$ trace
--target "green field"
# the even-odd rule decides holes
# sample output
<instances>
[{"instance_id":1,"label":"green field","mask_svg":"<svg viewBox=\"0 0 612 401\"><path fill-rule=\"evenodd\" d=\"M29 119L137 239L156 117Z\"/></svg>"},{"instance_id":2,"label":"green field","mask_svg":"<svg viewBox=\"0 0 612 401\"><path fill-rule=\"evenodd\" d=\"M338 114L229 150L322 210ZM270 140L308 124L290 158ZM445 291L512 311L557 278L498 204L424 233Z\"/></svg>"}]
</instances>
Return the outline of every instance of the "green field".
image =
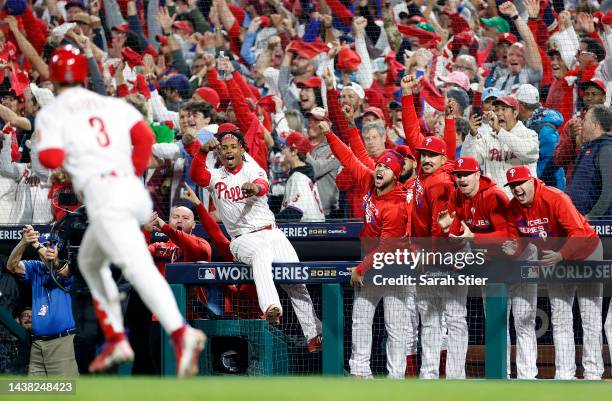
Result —
<instances>
[{"instance_id":1,"label":"green field","mask_svg":"<svg viewBox=\"0 0 612 401\"><path fill-rule=\"evenodd\" d=\"M471 380L465 381L423 381L419 380L393 381L384 379L370 380L359 380L348 378L226 378L220 377L183 380L158 378L98 377L77 379L75 395L55 395L39 396L25 395L21 397L5 396L0 397L15 400L92 400L108 401L131 400L135 401L146 400L206 401L210 400L241 401L269 400L292 401L296 400L313 401L325 400L376 401L409 400L498 401L526 400L551 401L611 400L612 382L593 382L575 381L571 382L537 381L532 382Z\"/></svg>"}]
</instances>

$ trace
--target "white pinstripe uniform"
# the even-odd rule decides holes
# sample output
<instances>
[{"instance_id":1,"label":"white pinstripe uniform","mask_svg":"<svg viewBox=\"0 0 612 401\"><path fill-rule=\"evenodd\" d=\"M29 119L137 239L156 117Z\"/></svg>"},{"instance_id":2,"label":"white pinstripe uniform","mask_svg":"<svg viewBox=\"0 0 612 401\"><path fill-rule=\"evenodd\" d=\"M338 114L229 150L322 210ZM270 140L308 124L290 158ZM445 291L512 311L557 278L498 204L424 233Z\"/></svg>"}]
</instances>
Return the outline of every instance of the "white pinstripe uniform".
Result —
<instances>
[{"instance_id":1,"label":"white pinstripe uniform","mask_svg":"<svg viewBox=\"0 0 612 401\"><path fill-rule=\"evenodd\" d=\"M211 178L208 188L220 217L232 239L230 249L236 260L252 266L253 276L255 282L260 308L264 312L272 305L280 306L279 296L273 281L272 270L272 262L300 262L293 247L282 231L275 226L275 218L268 206L267 196L257 196L245 197L241 190L243 184L262 180L268 183L265 171L257 163L242 163L233 173L222 167L210 170ZM282 287L288 294L295 312L306 338L310 339L321 333L321 323L315 314L312 302L305 285L283 285Z\"/></svg>"}]
</instances>

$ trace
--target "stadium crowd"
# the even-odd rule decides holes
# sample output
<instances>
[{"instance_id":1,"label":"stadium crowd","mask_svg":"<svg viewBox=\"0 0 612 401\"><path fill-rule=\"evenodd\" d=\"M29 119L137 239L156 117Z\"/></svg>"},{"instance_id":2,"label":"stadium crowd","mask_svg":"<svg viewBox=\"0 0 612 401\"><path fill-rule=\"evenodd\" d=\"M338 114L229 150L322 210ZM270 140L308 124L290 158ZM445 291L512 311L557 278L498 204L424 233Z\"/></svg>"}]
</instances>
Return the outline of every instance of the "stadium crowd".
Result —
<instances>
[{"instance_id":1,"label":"stadium crowd","mask_svg":"<svg viewBox=\"0 0 612 401\"><path fill-rule=\"evenodd\" d=\"M123 98L139 110L154 132L156 140L144 179L156 210L144 233L161 232L169 239L149 246L161 272L170 261L211 261L211 244L191 233L199 219L224 261L234 260L207 187L198 186L198 171L220 166L216 151L223 133L239 133L246 163L255 163L268 173L268 201L278 221L317 222L352 219L364 221L364 238L459 236L466 239L527 236L522 206L536 202L558 220L541 229L547 236L584 238L586 250L538 242L540 258L553 265L565 259L603 259L601 244L588 221L612 215L612 112L608 87L612 79L612 5L609 1L529 0L510 2L488 0L356 0L248 0L100 1L6 0L0 14L0 116L3 136L0 154L0 225L26 225L23 238L3 266L2 304L10 308L21 325L34 333L29 369L30 374L74 373L76 365L65 361L66 350L46 349L47 341L73 337L78 326L88 325L92 341L102 335L86 317L72 319L73 302L62 289L73 281L48 237L42 237L29 225L49 224L81 206L64 170L49 171L39 164L35 148L37 111L54 100L54 87L50 81L49 58L58 46L72 45L88 58L88 88L102 95ZM354 319L351 374L370 377L368 343L355 340L368 337L376 304L382 298L412 299L411 317L420 314L422 353L420 377L437 379L443 336L447 351L446 377L464 379L467 344L466 289L442 289L443 293L368 293L365 288L354 297L366 319ZM535 307L537 286L511 288L511 300L517 331L517 377L535 379ZM583 354L586 378L602 378L602 287L578 292L587 352ZM574 340L561 336L571 330L574 289L554 289L553 323L555 335L557 378L566 380L575 376ZM403 376L405 369L415 371L418 318L387 323L390 338L400 336L398 350L415 338L399 359L388 357L387 365L390 377ZM21 345L4 334L0 349L3 372L28 372ZM29 245L46 261L52 262L61 282L51 281L37 260L20 261ZM75 343L77 366L82 373L93 357L92 342ZM502 247L505 254L530 259L529 250L511 240ZM353 272L352 282L359 287L373 249L364 249L365 259ZM41 296L56 297L64 309L48 315ZM231 289L248 304L256 295L253 286ZM30 283L32 298L18 296L16 276ZM309 352L320 349L320 330L307 339ZM44 359L47 352L62 360L58 367ZM159 352L159 338L150 338L151 353ZM220 295L197 290L201 301ZM240 309L246 318L261 312Z\"/></svg>"}]
</instances>

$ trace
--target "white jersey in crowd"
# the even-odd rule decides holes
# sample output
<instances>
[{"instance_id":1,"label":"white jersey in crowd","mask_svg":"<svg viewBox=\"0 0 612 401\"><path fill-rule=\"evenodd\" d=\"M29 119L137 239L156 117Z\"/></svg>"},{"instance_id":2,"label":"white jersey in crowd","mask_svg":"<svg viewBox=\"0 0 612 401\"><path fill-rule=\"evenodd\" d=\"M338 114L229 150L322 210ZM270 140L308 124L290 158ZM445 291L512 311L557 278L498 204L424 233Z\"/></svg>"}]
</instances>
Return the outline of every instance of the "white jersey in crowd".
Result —
<instances>
[{"instance_id":1,"label":"white jersey in crowd","mask_svg":"<svg viewBox=\"0 0 612 401\"><path fill-rule=\"evenodd\" d=\"M36 119L35 143L38 151L54 148L64 149L66 157L63 166L70 176L75 190L82 191L91 179L112 173L121 176L135 176L132 160L132 145L130 131L133 126L143 119L142 115L133 107L121 99L103 96L79 87L66 90L56 97L55 100L38 112Z\"/></svg>"},{"instance_id":2,"label":"white jersey in crowd","mask_svg":"<svg viewBox=\"0 0 612 401\"><path fill-rule=\"evenodd\" d=\"M226 229L232 238L248 233L275 223L275 216L269 208L267 196L254 196L246 197L242 192L243 184L260 180L267 182L267 174L257 163L242 162L235 172L229 172L224 166L211 170L211 180L208 187L212 197L213 202Z\"/></svg>"},{"instance_id":3,"label":"white jersey in crowd","mask_svg":"<svg viewBox=\"0 0 612 401\"><path fill-rule=\"evenodd\" d=\"M533 176L537 176L537 163L539 156L539 140L536 132L527 128L519 121L509 132L502 128L497 134L485 123L478 131L477 136L467 135L462 145L461 152L462 157L470 156L477 159L485 175L493 179L509 198L513 198L509 187L504 186L507 182L505 173L509 168L521 165L527 165Z\"/></svg>"},{"instance_id":4,"label":"white jersey in crowd","mask_svg":"<svg viewBox=\"0 0 612 401\"><path fill-rule=\"evenodd\" d=\"M288 207L301 211L302 215L301 222L322 222L326 220L321 205L318 190L316 184L306 175L298 171L294 171L288 179L286 183L285 191L281 211Z\"/></svg>"}]
</instances>

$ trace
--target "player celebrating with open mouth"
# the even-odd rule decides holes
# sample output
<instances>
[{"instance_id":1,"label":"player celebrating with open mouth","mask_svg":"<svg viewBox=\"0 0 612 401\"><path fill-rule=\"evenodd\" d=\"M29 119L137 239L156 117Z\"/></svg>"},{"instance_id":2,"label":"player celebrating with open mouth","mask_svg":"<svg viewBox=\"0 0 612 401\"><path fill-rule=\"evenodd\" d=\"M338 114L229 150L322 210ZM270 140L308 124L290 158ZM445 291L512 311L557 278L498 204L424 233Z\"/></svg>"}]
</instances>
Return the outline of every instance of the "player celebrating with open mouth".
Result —
<instances>
[{"instance_id":1,"label":"player celebrating with open mouth","mask_svg":"<svg viewBox=\"0 0 612 401\"><path fill-rule=\"evenodd\" d=\"M276 325L280 324L282 310L278 293L273 280L272 262L300 262L292 245L281 230L276 227L274 215L268 206L267 195L269 187L265 171L256 163L246 162L244 156L247 151L243 135L236 126L230 123L226 123L219 126L217 137L202 146L206 152L199 150L193 159L190 170L190 176L197 185L209 189L215 206L228 233L232 238L230 249L236 260L251 266L256 287L260 307L269 323ZM314 352L321 349L321 323L315 314L311 299L305 285L283 285L282 287L288 294L305 336L308 340L308 352ZM217 149L222 166L209 171L206 166L207 151Z\"/></svg>"}]
</instances>

